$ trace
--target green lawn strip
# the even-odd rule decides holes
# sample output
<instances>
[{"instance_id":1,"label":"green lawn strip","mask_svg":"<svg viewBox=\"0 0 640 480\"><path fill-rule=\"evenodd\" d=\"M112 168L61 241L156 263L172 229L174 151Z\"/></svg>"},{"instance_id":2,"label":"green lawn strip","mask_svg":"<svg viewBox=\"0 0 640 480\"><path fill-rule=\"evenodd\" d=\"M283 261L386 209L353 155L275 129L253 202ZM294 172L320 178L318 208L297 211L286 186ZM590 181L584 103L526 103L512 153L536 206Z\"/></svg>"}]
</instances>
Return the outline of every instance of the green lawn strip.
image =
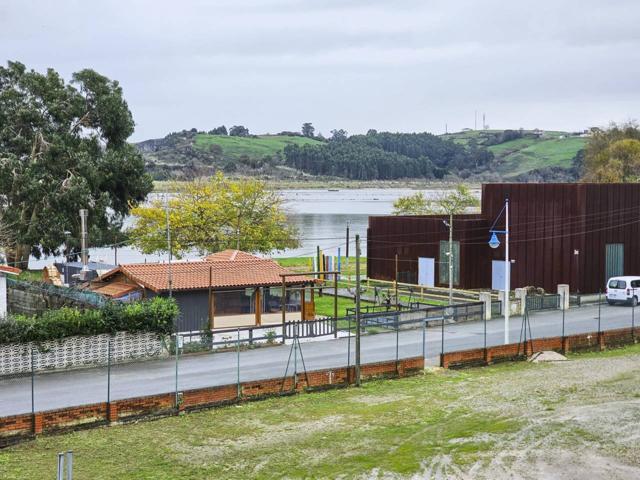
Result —
<instances>
[{"instance_id":1,"label":"green lawn strip","mask_svg":"<svg viewBox=\"0 0 640 480\"><path fill-rule=\"evenodd\" d=\"M450 387L464 378L467 383L485 374L479 373L447 372L394 381L377 381L365 383L363 388L332 391L228 407L148 422L42 437L35 441L0 451L0 479L48 478L55 469L56 452L74 449L76 478L115 478L124 479L157 478L261 478L334 477L340 474L357 475L377 467L387 471L407 473L417 470L423 460L435 454L446 452L463 464L467 457L489 449L492 442L476 439L477 434L500 435L519 429L519 422L496 414L474 413L462 408L448 408L453 398Z\"/></svg>"},{"instance_id":2,"label":"green lawn strip","mask_svg":"<svg viewBox=\"0 0 640 480\"><path fill-rule=\"evenodd\" d=\"M500 454L506 473L523 450L544 448L547 455L571 451L578 460L586 447L632 463L637 461L637 446L609 445L615 427L608 433L600 433L601 424L577 423L569 413L577 407L600 408L603 400L609 400L609 407L617 408L618 402L636 398L638 377L632 365L640 352L640 344L624 348L569 356L573 362L557 364L508 363L465 370L434 370L411 378L365 382L362 387L276 398L152 421L42 437L35 441L0 450L0 476L3 480L52 478L58 451L75 450L75 478L107 479L294 478L369 478L374 468L383 474L412 475L441 458L463 471L474 465L487 465ZM630 363L622 373L593 383L589 372L607 370L616 363ZM553 416L557 407L561 414Z\"/></svg>"}]
</instances>

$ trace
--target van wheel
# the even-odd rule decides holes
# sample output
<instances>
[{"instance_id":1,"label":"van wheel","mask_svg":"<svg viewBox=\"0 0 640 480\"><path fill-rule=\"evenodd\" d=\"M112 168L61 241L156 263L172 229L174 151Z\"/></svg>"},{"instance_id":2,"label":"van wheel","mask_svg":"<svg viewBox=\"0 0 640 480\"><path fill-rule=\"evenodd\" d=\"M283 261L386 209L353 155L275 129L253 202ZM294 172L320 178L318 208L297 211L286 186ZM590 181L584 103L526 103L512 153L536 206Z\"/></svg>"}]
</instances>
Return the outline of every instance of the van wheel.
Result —
<instances>
[{"instance_id":1,"label":"van wheel","mask_svg":"<svg viewBox=\"0 0 640 480\"><path fill-rule=\"evenodd\" d=\"M634 308L635 307L638 305L638 297L634 296L634 298L633 296L631 300L631 304Z\"/></svg>"},{"instance_id":2,"label":"van wheel","mask_svg":"<svg viewBox=\"0 0 640 480\"><path fill-rule=\"evenodd\" d=\"M607 300L607 303L611 306L612 306L616 303L612 300Z\"/></svg>"}]
</instances>

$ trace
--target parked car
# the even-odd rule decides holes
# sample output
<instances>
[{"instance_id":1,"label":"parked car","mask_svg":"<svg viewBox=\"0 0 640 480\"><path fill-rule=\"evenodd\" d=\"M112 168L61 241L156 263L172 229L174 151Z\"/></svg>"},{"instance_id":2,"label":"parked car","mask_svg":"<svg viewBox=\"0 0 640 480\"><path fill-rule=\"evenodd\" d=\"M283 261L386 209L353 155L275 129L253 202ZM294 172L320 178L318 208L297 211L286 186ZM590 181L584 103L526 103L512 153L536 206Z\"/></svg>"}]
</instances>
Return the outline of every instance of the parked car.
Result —
<instances>
[{"instance_id":1,"label":"parked car","mask_svg":"<svg viewBox=\"0 0 640 480\"><path fill-rule=\"evenodd\" d=\"M638 305L638 299L640 295L640 276L621 276L619 277L611 277L607 283L606 294L607 302L611 305L623 303L634 306L634 307Z\"/></svg>"}]
</instances>

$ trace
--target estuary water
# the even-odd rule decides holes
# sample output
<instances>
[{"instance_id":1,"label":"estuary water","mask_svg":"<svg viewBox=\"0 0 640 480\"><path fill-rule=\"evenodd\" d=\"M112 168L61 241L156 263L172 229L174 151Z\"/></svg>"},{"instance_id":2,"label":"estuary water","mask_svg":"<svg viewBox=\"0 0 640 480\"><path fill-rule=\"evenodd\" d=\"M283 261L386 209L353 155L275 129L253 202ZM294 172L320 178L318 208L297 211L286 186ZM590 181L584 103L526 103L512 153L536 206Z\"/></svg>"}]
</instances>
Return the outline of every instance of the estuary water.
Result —
<instances>
[{"instance_id":1,"label":"estuary water","mask_svg":"<svg viewBox=\"0 0 640 480\"><path fill-rule=\"evenodd\" d=\"M356 233L362 236L362 253L366 256L366 233L369 216L390 214L396 198L418 192L411 189L397 189L365 188L363 189L309 189L283 190L279 192L284 200L290 221L299 228L302 245L298 248L271 252L272 257L312 256L315 252L318 245L326 254L337 255L339 246L343 256L345 251L347 225L349 225L351 241L350 255L355 255L353 239ZM117 249L117 263L156 262L166 260L167 254L145 254L133 248L124 246ZM90 248L90 260L112 264L116 263L116 251L111 248ZM53 257L38 259L32 257L29 265L31 269L37 269L53 262ZM433 198L441 194L442 190L424 190L423 193L429 198ZM197 259L200 255L194 254L183 257L187 259ZM61 261L61 257L54 260Z\"/></svg>"}]
</instances>

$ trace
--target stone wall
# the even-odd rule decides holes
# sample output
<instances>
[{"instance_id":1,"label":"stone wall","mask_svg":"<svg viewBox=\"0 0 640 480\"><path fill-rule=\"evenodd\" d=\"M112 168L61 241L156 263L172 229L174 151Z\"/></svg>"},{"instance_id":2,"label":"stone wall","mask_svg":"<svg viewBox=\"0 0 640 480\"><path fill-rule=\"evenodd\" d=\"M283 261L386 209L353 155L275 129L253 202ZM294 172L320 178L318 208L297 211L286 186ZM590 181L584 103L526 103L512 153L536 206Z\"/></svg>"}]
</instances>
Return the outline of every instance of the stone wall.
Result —
<instances>
[{"instance_id":1,"label":"stone wall","mask_svg":"<svg viewBox=\"0 0 640 480\"><path fill-rule=\"evenodd\" d=\"M31 373L32 350L34 371L38 372L48 370L105 365L107 361L109 340L111 343L111 363L119 363L139 359L167 356L168 352L164 341L158 334L145 332L119 332L114 335L104 334L88 336L77 336L37 343L33 342L20 344L0 345L0 376Z\"/></svg>"}]
</instances>

